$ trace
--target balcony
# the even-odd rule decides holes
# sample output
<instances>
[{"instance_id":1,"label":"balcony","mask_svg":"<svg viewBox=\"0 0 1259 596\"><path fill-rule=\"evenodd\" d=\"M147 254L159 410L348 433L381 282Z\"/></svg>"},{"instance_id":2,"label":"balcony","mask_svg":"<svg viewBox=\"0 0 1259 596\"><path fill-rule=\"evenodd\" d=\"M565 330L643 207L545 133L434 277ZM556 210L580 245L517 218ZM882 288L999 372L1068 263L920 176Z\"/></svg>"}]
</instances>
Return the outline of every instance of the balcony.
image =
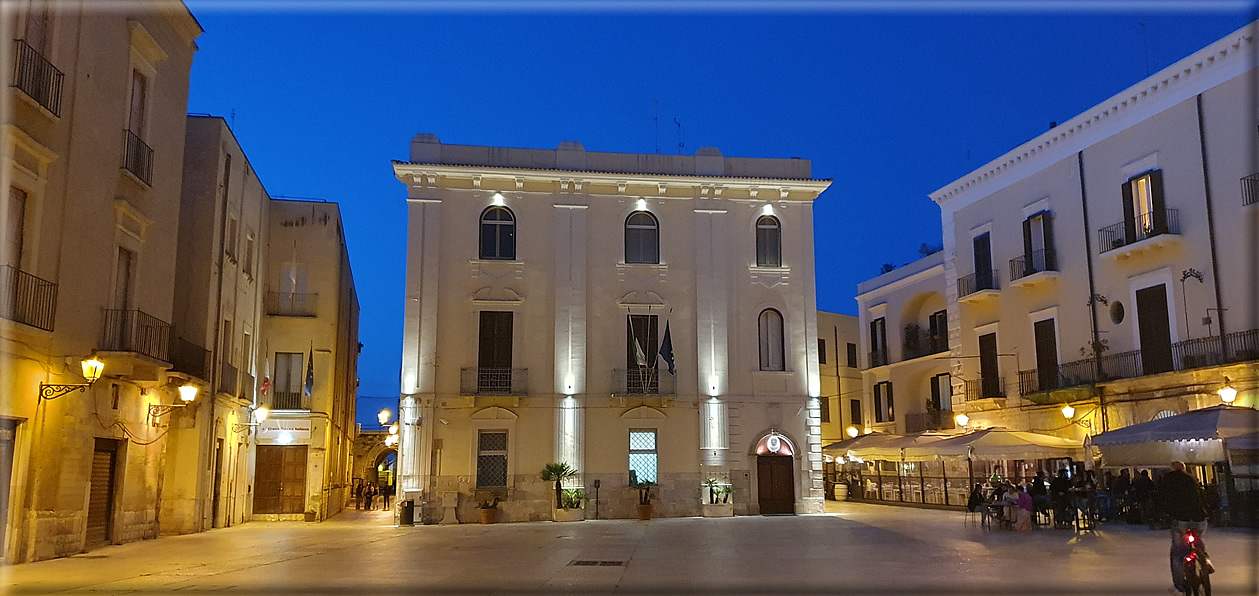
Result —
<instances>
[{"instance_id":1,"label":"balcony","mask_svg":"<svg viewBox=\"0 0 1259 596\"><path fill-rule=\"evenodd\" d=\"M0 317L46 331L53 331L58 292L58 285L10 266L0 266Z\"/></svg>"},{"instance_id":2,"label":"balcony","mask_svg":"<svg viewBox=\"0 0 1259 596\"><path fill-rule=\"evenodd\" d=\"M502 367L483 367L479 368L461 368L461 395L490 395L521 396L527 393L527 369Z\"/></svg>"},{"instance_id":3,"label":"balcony","mask_svg":"<svg viewBox=\"0 0 1259 596\"><path fill-rule=\"evenodd\" d=\"M54 116L60 116L62 84L65 75L36 50L20 38L15 43L15 60L13 86L20 90Z\"/></svg>"},{"instance_id":4,"label":"balcony","mask_svg":"<svg viewBox=\"0 0 1259 596\"><path fill-rule=\"evenodd\" d=\"M109 352L127 352L142 355L163 362L170 362L169 350L171 341L172 329L170 324L139 310L105 309L100 349Z\"/></svg>"},{"instance_id":5,"label":"balcony","mask_svg":"<svg viewBox=\"0 0 1259 596\"><path fill-rule=\"evenodd\" d=\"M1257 173L1241 178L1242 200L1243 207L1259 203L1259 173Z\"/></svg>"},{"instance_id":6,"label":"balcony","mask_svg":"<svg viewBox=\"0 0 1259 596\"><path fill-rule=\"evenodd\" d=\"M954 412L950 410L933 410L922 413L914 413L906 415L905 428L905 433L915 433L939 430L950 430L955 428Z\"/></svg>"},{"instance_id":7,"label":"balcony","mask_svg":"<svg viewBox=\"0 0 1259 596\"><path fill-rule=\"evenodd\" d=\"M310 410L310 399L305 394L304 390L300 389L295 391L291 390L283 390L273 387L268 395L262 397L261 401L263 405L272 410Z\"/></svg>"},{"instance_id":8,"label":"balcony","mask_svg":"<svg viewBox=\"0 0 1259 596\"><path fill-rule=\"evenodd\" d=\"M1004 377L998 376L990 376L979 379L971 379L965 381L965 398L967 402L985 399L1004 398L1006 397Z\"/></svg>"},{"instance_id":9,"label":"balcony","mask_svg":"<svg viewBox=\"0 0 1259 596\"><path fill-rule=\"evenodd\" d=\"M977 303L998 296L1000 289L998 270L980 272L961 277L957 279L958 302Z\"/></svg>"},{"instance_id":10,"label":"balcony","mask_svg":"<svg viewBox=\"0 0 1259 596\"><path fill-rule=\"evenodd\" d=\"M268 291L265 296L265 308L268 316L309 317L315 317L317 312L317 293L289 293Z\"/></svg>"},{"instance_id":11,"label":"balcony","mask_svg":"<svg viewBox=\"0 0 1259 596\"><path fill-rule=\"evenodd\" d=\"M945 352L949 350L947 336L935 334L922 330L915 325L911 325L906 327L902 352L902 362L926 356Z\"/></svg>"},{"instance_id":12,"label":"balcony","mask_svg":"<svg viewBox=\"0 0 1259 596\"><path fill-rule=\"evenodd\" d=\"M1022 255L1010 260L1009 264L1011 285L1027 287L1059 278L1055 251L1050 249L1043 249L1032 252L1030 256Z\"/></svg>"},{"instance_id":13,"label":"balcony","mask_svg":"<svg viewBox=\"0 0 1259 596\"><path fill-rule=\"evenodd\" d=\"M875 350L868 352L868 356L869 368L873 368L888 365L890 360L887 351L885 350Z\"/></svg>"},{"instance_id":14,"label":"balcony","mask_svg":"<svg viewBox=\"0 0 1259 596\"><path fill-rule=\"evenodd\" d=\"M200 346L177 336L173 341L171 345L170 353L173 372L183 373L204 380L209 380L210 360L210 352Z\"/></svg>"},{"instance_id":15,"label":"balcony","mask_svg":"<svg viewBox=\"0 0 1259 596\"><path fill-rule=\"evenodd\" d=\"M664 371L643 368L639 369L613 369L612 394L618 396L671 396L676 395L676 377Z\"/></svg>"},{"instance_id":16,"label":"balcony","mask_svg":"<svg viewBox=\"0 0 1259 596\"><path fill-rule=\"evenodd\" d=\"M124 130L124 157L122 167L133 175L145 185L152 185L153 161L153 150L136 134L129 130Z\"/></svg>"},{"instance_id":17,"label":"balcony","mask_svg":"<svg viewBox=\"0 0 1259 596\"><path fill-rule=\"evenodd\" d=\"M229 395L236 396L239 377L238 369L233 365L227 362L220 362L219 377L216 389L218 393Z\"/></svg>"},{"instance_id":18,"label":"balcony","mask_svg":"<svg viewBox=\"0 0 1259 596\"><path fill-rule=\"evenodd\" d=\"M1150 212L1142 215L1131 222L1121 222L1098 230L1099 254L1105 254L1109 257L1120 259L1128 258L1149 250L1180 242L1179 231L1178 211L1174 209L1163 209L1162 211Z\"/></svg>"}]
</instances>

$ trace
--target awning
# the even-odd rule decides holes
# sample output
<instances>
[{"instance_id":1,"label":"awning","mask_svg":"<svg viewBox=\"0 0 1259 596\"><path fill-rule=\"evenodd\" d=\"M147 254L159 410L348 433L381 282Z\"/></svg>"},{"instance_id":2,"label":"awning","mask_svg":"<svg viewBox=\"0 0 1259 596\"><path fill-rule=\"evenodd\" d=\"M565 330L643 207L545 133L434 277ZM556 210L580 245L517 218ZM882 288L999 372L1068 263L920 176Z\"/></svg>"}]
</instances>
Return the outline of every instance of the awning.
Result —
<instances>
[{"instance_id":1,"label":"awning","mask_svg":"<svg viewBox=\"0 0 1259 596\"><path fill-rule=\"evenodd\" d=\"M850 449L848 453L850 457L856 457L864 460L911 461L933 460L938 458L933 454L912 451L916 448L924 448L952 435L937 433L918 433L904 436L894 436L881 442Z\"/></svg>"},{"instance_id":2,"label":"awning","mask_svg":"<svg viewBox=\"0 0 1259 596\"><path fill-rule=\"evenodd\" d=\"M1042 459L1065 458L1082 459L1084 453L1082 443L1071 439L1037 433L993 428L975 431L905 448L906 460L943 459L1005 460L1012 459Z\"/></svg>"},{"instance_id":3,"label":"awning","mask_svg":"<svg viewBox=\"0 0 1259 596\"><path fill-rule=\"evenodd\" d=\"M880 443L889 439L899 437L899 435L895 435L879 432L872 432L826 445L822 447L823 452L837 452L838 455L844 455L851 449L857 448L862 446Z\"/></svg>"},{"instance_id":4,"label":"awning","mask_svg":"<svg viewBox=\"0 0 1259 596\"><path fill-rule=\"evenodd\" d=\"M1208 464L1226 460L1225 443L1231 449L1245 448L1236 445L1254 444L1255 439L1249 439L1259 427L1259 410L1239 406L1220 405L1192 411L1102 433L1092 438L1092 444L1100 447L1104 466L1165 466L1174 461L1196 464Z\"/></svg>"},{"instance_id":5,"label":"awning","mask_svg":"<svg viewBox=\"0 0 1259 596\"><path fill-rule=\"evenodd\" d=\"M1227 447L1230 451L1235 450L1259 450L1259 432L1241 435L1227 438L1226 443Z\"/></svg>"}]
</instances>

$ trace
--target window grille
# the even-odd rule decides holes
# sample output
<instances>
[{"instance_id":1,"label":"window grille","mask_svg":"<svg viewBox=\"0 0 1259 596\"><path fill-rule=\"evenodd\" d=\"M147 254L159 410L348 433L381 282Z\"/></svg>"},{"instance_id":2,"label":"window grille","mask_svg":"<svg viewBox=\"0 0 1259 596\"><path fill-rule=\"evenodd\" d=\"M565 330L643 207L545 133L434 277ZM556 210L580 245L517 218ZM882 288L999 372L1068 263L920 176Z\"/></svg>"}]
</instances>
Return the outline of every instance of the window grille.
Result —
<instances>
[{"instance_id":1,"label":"window grille","mask_svg":"<svg viewBox=\"0 0 1259 596\"><path fill-rule=\"evenodd\" d=\"M641 482L658 483L658 472L657 431L653 429L631 429L629 436L629 456L628 461L630 480L631 485Z\"/></svg>"},{"instance_id":2,"label":"window grille","mask_svg":"<svg viewBox=\"0 0 1259 596\"><path fill-rule=\"evenodd\" d=\"M501 488L507 486L507 431L481 431L478 436L477 469L477 488Z\"/></svg>"}]
</instances>

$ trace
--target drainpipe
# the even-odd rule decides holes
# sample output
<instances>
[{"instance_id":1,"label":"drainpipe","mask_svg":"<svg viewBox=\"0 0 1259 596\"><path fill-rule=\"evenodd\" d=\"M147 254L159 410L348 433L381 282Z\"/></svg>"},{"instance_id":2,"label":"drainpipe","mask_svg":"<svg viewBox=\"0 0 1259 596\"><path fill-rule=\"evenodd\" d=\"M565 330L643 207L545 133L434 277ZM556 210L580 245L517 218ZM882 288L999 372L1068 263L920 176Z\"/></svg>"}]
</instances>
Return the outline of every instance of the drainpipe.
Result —
<instances>
[{"instance_id":1,"label":"drainpipe","mask_svg":"<svg viewBox=\"0 0 1259 596\"><path fill-rule=\"evenodd\" d=\"M1197 94L1196 99L1196 108L1203 176L1203 187L1208 228L1211 265L1214 278L1214 292L1222 359L1227 360L1228 356L1225 341L1225 321L1221 295L1219 269L1218 265L1212 199L1209 178L1208 160L1206 148L1205 130L1203 124L1203 111L1202 94Z\"/></svg>"},{"instance_id":2,"label":"drainpipe","mask_svg":"<svg viewBox=\"0 0 1259 596\"><path fill-rule=\"evenodd\" d=\"M1100 343L1100 334L1098 326L1098 318L1096 310L1096 303L1092 298L1097 295L1095 283L1093 260L1090 238L1091 229L1088 216L1087 197L1084 170L1083 151L1079 150L1077 154L1077 158L1080 186L1080 192L1084 229L1084 244L1086 251L1086 266L1087 270L1090 296L1089 302L1092 327L1092 341L1095 369L1099 376L1102 370L1101 353L1094 348ZM1103 433L1108 430L1108 416L1105 402L1104 389L1094 387L1099 401L1099 408L1101 412L1101 424Z\"/></svg>"}]
</instances>

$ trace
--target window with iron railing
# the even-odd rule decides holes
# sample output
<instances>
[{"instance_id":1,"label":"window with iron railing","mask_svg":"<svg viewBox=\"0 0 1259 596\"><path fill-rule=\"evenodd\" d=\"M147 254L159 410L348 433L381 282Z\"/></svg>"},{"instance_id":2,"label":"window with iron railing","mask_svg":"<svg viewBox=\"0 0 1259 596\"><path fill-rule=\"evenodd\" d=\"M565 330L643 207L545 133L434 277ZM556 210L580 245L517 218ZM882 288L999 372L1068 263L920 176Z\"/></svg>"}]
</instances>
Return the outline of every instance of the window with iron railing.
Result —
<instances>
[{"instance_id":1,"label":"window with iron railing","mask_svg":"<svg viewBox=\"0 0 1259 596\"><path fill-rule=\"evenodd\" d=\"M170 324L140 310L105 309L101 342L101 350L108 351L133 352L145 355L164 362L169 362L169 349L172 329Z\"/></svg>"},{"instance_id":2,"label":"window with iron railing","mask_svg":"<svg viewBox=\"0 0 1259 596\"><path fill-rule=\"evenodd\" d=\"M999 285L998 272L995 270L986 270L957 278L957 289L959 298L987 290L999 290Z\"/></svg>"},{"instance_id":3,"label":"window with iron railing","mask_svg":"<svg viewBox=\"0 0 1259 596\"><path fill-rule=\"evenodd\" d=\"M55 116L60 116L63 74L35 48L18 38L15 42L15 59L13 85Z\"/></svg>"},{"instance_id":4,"label":"window with iron railing","mask_svg":"<svg viewBox=\"0 0 1259 596\"><path fill-rule=\"evenodd\" d=\"M135 133L129 130L124 130L124 157L123 168L129 172L146 185L151 185L153 169L153 150Z\"/></svg>"}]
</instances>

